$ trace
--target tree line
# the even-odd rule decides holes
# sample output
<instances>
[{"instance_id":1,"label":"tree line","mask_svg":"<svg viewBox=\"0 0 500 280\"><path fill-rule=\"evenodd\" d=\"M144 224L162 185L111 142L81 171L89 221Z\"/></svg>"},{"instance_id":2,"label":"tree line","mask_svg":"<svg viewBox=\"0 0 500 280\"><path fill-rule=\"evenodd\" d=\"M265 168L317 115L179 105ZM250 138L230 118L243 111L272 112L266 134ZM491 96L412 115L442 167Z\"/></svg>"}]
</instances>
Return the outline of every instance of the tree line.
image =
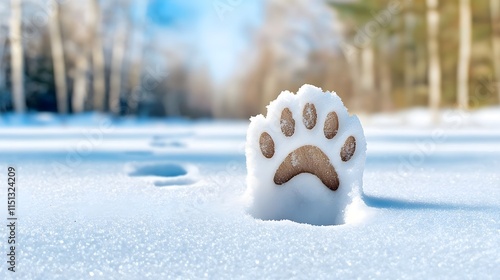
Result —
<instances>
[{"instance_id":1,"label":"tree line","mask_svg":"<svg viewBox=\"0 0 500 280\"><path fill-rule=\"evenodd\" d=\"M431 0L421 1L411 0L351 1L295 0L283 1L267 1L262 27L254 35L255 49L246 54L247 60L241 61L246 67L236 74L231 86L221 89L223 102L218 103L224 109L219 111L231 116L243 117L265 112L265 107L283 89L295 91L304 83L310 83L338 93L352 112L379 112L419 106L429 108L437 121L438 109L445 108L471 109L500 104L500 58L498 54L500 50L500 3L495 0Z\"/></svg>"},{"instance_id":2,"label":"tree line","mask_svg":"<svg viewBox=\"0 0 500 280\"><path fill-rule=\"evenodd\" d=\"M361 82L355 92L374 105L373 99L384 99L384 105L390 107L427 106L435 111L443 107L455 107L466 109L500 103L500 2L495 0L428 0L424 1L406 0L374 1L361 0L345 3L331 2L331 6L337 11L347 25L346 31L348 40L343 51L348 52L350 68L358 70L352 72L353 78L360 74ZM364 43L356 41L361 33L365 38Z\"/></svg>"},{"instance_id":3,"label":"tree line","mask_svg":"<svg viewBox=\"0 0 500 280\"><path fill-rule=\"evenodd\" d=\"M304 82L337 92L352 111L386 111L416 106L427 106L435 112L442 107L474 108L500 103L500 0L383 0L379 1L361 0L354 1L318 0L272 0L263 2L262 23L242 32L250 43L239 55L237 64L223 81L216 82L206 61L197 59L198 47L175 36L160 39L148 17L148 1L126 0L103 1L12 0L0 7L0 12L8 22L1 22L0 37L6 39L0 48L0 111L55 110L62 114L98 111L115 114L148 115L238 117L243 118L265 112L265 106L283 90L296 91ZM190 32L186 29L177 32Z\"/></svg>"},{"instance_id":4,"label":"tree line","mask_svg":"<svg viewBox=\"0 0 500 280\"><path fill-rule=\"evenodd\" d=\"M9 21L1 37L6 39L0 54L0 77L0 95L1 111L13 110L18 113L25 113L28 109L40 111L56 111L61 114L78 113L89 111L107 112L115 115L126 114L140 114L142 105L146 109L146 114L155 114L155 110L160 110L156 114L164 114L163 101L160 96L167 76L164 62L151 63L161 57L167 57L171 48L165 48L151 40L146 40L147 2L130 0L111 0L107 1L91 0L86 1L64 0L10 0L9 5L0 6L0 10ZM180 67L174 67L172 75L180 71Z\"/></svg>"}]
</instances>

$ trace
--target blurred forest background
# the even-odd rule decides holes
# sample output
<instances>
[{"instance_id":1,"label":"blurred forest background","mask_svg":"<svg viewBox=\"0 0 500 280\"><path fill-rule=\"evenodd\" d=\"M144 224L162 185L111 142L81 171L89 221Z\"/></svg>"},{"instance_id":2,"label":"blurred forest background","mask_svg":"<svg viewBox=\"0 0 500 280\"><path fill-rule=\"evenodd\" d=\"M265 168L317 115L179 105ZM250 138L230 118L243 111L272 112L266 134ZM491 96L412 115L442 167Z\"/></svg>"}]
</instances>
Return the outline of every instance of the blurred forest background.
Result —
<instances>
[{"instance_id":1,"label":"blurred forest background","mask_svg":"<svg viewBox=\"0 0 500 280\"><path fill-rule=\"evenodd\" d=\"M61 114L74 114L92 111L106 112L115 115L245 118L265 111L265 106L283 90L295 91L305 82L339 93L351 112L371 113L426 106L435 112L441 108L472 109L500 104L500 0L494 0L258 0L191 0L3 0L0 4L0 112L57 112Z\"/></svg>"}]
</instances>

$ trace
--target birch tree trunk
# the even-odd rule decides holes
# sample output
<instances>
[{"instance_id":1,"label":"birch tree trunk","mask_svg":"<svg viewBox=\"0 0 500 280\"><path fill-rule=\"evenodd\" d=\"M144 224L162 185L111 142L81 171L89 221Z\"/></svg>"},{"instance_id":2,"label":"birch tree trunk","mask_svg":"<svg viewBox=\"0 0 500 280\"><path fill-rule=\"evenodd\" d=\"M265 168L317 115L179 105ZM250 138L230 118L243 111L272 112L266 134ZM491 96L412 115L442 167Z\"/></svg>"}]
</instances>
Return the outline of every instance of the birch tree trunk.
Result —
<instances>
[{"instance_id":1,"label":"birch tree trunk","mask_svg":"<svg viewBox=\"0 0 500 280\"><path fill-rule=\"evenodd\" d=\"M134 65L132 65L129 74L129 85L130 91L127 100L128 113L133 114L136 112L140 101L141 87L141 77L143 65L142 56L142 46L136 61Z\"/></svg>"},{"instance_id":2,"label":"birch tree trunk","mask_svg":"<svg viewBox=\"0 0 500 280\"><path fill-rule=\"evenodd\" d=\"M388 35L384 33L380 35L379 56L378 62L380 82L380 90L381 104L380 108L384 111L390 111L393 107L391 95L392 87L392 78L390 64L390 55L388 47L384 45L388 40Z\"/></svg>"},{"instance_id":3,"label":"birch tree trunk","mask_svg":"<svg viewBox=\"0 0 500 280\"><path fill-rule=\"evenodd\" d=\"M146 26L145 21L147 10L147 6L139 1L138 2L142 6L138 7L141 11L138 11L139 15L136 23L137 29L134 35L135 51L135 64L130 66L129 75L129 95L127 101L128 113L133 114L137 111L137 108L140 101L141 87L141 77L144 63L143 60L143 52L144 44L143 42L144 38L143 33L146 32ZM138 3L133 3L137 7Z\"/></svg>"},{"instance_id":4,"label":"birch tree trunk","mask_svg":"<svg viewBox=\"0 0 500 280\"><path fill-rule=\"evenodd\" d=\"M141 81L142 67L143 63L142 61L142 57L140 57L135 65L131 65L132 69L130 69L129 78L130 95L128 96L127 101L128 113L133 114L136 112L140 101L141 89Z\"/></svg>"},{"instance_id":5,"label":"birch tree trunk","mask_svg":"<svg viewBox=\"0 0 500 280\"><path fill-rule=\"evenodd\" d=\"M352 111L358 111L362 109L361 100L360 101L361 95L361 89L360 85L357 81L359 77L360 69L360 53L356 47L345 44L341 48L344 56L348 64L350 80L351 80L352 94Z\"/></svg>"},{"instance_id":6,"label":"birch tree trunk","mask_svg":"<svg viewBox=\"0 0 500 280\"><path fill-rule=\"evenodd\" d=\"M361 52L362 60L362 64L361 62L362 67L361 72L362 73L361 82L365 91L373 90L375 87L374 63L374 51L373 46L369 45L362 49L362 54Z\"/></svg>"},{"instance_id":7,"label":"birch tree trunk","mask_svg":"<svg viewBox=\"0 0 500 280\"><path fill-rule=\"evenodd\" d=\"M366 111L373 111L373 98L376 93L375 81L374 56L374 48L372 44L369 44L363 48L361 52L361 80L363 104L363 109Z\"/></svg>"},{"instance_id":8,"label":"birch tree trunk","mask_svg":"<svg viewBox=\"0 0 500 280\"><path fill-rule=\"evenodd\" d=\"M496 88L498 96L498 101L500 105L500 0L490 0L491 19L492 29L493 30L492 34L493 56L493 61L495 74L495 78L497 86Z\"/></svg>"},{"instance_id":9,"label":"birch tree trunk","mask_svg":"<svg viewBox=\"0 0 500 280\"><path fill-rule=\"evenodd\" d=\"M415 70L415 45L414 32L416 23L415 22L416 20L413 9L413 0L408 0L406 5L405 22L405 101L407 106L411 106L414 101L414 92Z\"/></svg>"},{"instance_id":10,"label":"birch tree trunk","mask_svg":"<svg viewBox=\"0 0 500 280\"><path fill-rule=\"evenodd\" d=\"M0 21L0 58L4 58L4 55L7 48L7 42L9 38L11 16L6 17L2 17ZM2 89L6 88L6 74L5 67L6 67L4 59L0 59L0 88ZM10 7L8 9L0 5L0 13L5 12L11 14ZM6 104L3 104L3 102L0 102L0 111L4 110Z\"/></svg>"},{"instance_id":11,"label":"birch tree trunk","mask_svg":"<svg viewBox=\"0 0 500 280\"><path fill-rule=\"evenodd\" d=\"M125 33L126 31L125 24L119 22L115 31L114 45L112 51L111 71L110 82L110 87L109 104L108 104L110 112L116 115L120 113L120 98L122 78L122 71L123 59L125 51L125 46L126 38Z\"/></svg>"},{"instance_id":12,"label":"birch tree trunk","mask_svg":"<svg viewBox=\"0 0 500 280\"><path fill-rule=\"evenodd\" d=\"M72 104L72 108L74 113L80 113L84 111L85 100L87 96L87 82L88 60L86 47L80 55L76 59L76 64L74 84L73 93Z\"/></svg>"},{"instance_id":13,"label":"birch tree trunk","mask_svg":"<svg viewBox=\"0 0 500 280\"><path fill-rule=\"evenodd\" d=\"M59 22L59 3L55 0L51 0L52 14L50 18L50 36L52 55L56 88L57 104L58 111L60 114L64 114L68 113L68 105L67 92L66 75L63 46L62 39Z\"/></svg>"},{"instance_id":14,"label":"birch tree trunk","mask_svg":"<svg viewBox=\"0 0 500 280\"><path fill-rule=\"evenodd\" d=\"M105 84L105 73L104 69L105 65L103 46L101 34L101 10L99 4L99 0L91 0L92 9L91 13L92 17L91 21L93 24L92 52L93 90L93 104L94 110L99 111L104 111L106 85Z\"/></svg>"},{"instance_id":15,"label":"birch tree trunk","mask_svg":"<svg viewBox=\"0 0 500 280\"><path fill-rule=\"evenodd\" d=\"M6 80L5 65L3 59L0 59L0 89L2 89L6 88ZM0 30L0 58L3 58L5 53L7 37L9 36L7 32L7 34L2 34L4 33ZM5 104L2 102L0 102L0 112L5 108ZM0 25L0 28L4 27ZM7 19L10 20L10 19L11 18Z\"/></svg>"},{"instance_id":16,"label":"birch tree trunk","mask_svg":"<svg viewBox=\"0 0 500 280\"><path fill-rule=\"evenodd\" d=\"M459 108L464 109L468 109L469 97L468 87L469 81L469 69L471 53L471 38L472 28L471 11L470 0L460 0L459 15L459 31L460 37L459 56L457 74L457 86L458 104Z\"/></svg>"},{"instance_id":17,"label":"birch tree trunk","mask_svg":"<svg viewBox=\"0 0 500 280\"><path fill-rule=\"evenodd\" d=\"M89 47L88 41L89 39L89 32L87 16L87 12L89 9L88 2L83 2L76 6L80 11L84 11L85 13L81 14L80 17L72 14L71 15L79 20L81 24L72 30L77 34L73 39L77 46L78 50L74 56L76 56L75 61L73 92L72 101L72 111L75 113L82 113L85 109L85 100L86 100L88 91L87 86L87 80Z\"/></svg>"},{"instance_id":18,"label":"birch tree trunk","mask_svg":"<svg viewBox=\"0 0 500 280\"><path fill-rule=\"evenodd\" d=\"M21 31L22 17L22 13L21 0L11 0L11 7L12 11L10 27L11 56L12 72L12 89L14 108L17 113L25 113L26 107L24 92L24 86L23 51Z\"/></svg>"},{"instance_id":19,"label":"birch tree trunk","mask_svg":"<svg viewBox=\"0 0 500 280\"><path fill-rule=\"evenodd\" d=\"M438 0L427 0L427 34L428 38L427 43L429 60L428 71L429 93L429 106L432 111L433 117L433 122L438 123L438 112L441 100L441 69L439 53L439 44L438 40L439 32L439 21Z\"/></svg>"}]
</instances>

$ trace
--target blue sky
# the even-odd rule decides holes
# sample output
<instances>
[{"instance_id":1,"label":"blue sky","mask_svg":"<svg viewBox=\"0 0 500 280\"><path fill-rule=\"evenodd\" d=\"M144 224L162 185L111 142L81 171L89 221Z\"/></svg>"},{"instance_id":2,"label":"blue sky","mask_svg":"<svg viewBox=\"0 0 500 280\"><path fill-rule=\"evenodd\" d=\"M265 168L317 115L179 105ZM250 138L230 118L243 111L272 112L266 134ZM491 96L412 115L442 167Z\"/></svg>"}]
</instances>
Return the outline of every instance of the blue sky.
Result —
<instances>
[{"instance_id":1,"label":"blue sky","mask_svg":"<svg viewBox=\"0 0 500 280\"><path fill-rule=\"evenodd\" d=\"M197 55L210 68L216 82L226 79L234 70L237 65L237 59L250 45L249 30L258 25L262 17L262 0L215 0L211 1L195 0L182 1L178 0L151 0L147 12L150 22L160 28L169 29L186 41L196 45Z\"/></svg>"},{"instance_id":2,"label":"blue sky","mask_svg":"<svg viewBox=\"0 0 500 280\"><path fill-rule=\"evenodd\" d=\"M151 0L147 11L149 19L154 23L161 26L169 27L174 26L182 22L189 22L195 21L200 15L200 8L199 10L200 3L204 3L206 1L189 1L167 0Z\"/></svg>"}]
</instances>

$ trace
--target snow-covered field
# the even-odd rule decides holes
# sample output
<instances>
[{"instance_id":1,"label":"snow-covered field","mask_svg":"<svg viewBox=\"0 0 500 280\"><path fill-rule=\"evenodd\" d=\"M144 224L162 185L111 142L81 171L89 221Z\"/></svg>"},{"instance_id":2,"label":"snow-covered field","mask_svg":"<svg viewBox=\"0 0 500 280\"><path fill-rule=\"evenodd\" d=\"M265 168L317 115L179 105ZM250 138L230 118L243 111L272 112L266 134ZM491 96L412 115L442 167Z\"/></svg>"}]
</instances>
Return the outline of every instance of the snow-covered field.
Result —
<instances>
[{"instance_id":1,"label":"snow-covered field","mask_svg":"<svg viewBox=\"0 0 500 280\"><path fill-rule=\"evenodd\" d=\"M498 279L500 271L500 118L497 109L486 109L470 115L451 111L443 113L441 125L428 125L428 113L420 110L362 119L368 144L363 198L369 209L359 210L358 217L338 226L314 226L286 221L258 221L244 211L242 200L246 187L245 144L247 121L205 121L161 120L140 122L132 120L113 121L94 115L61 120L49 115L22 117L5 116L0 122L0 177L3 183L0 200L5 202L7 166L17 168L18 230L17 273L7 271L7 227L0 231L3 258L0 279L123 279L208 278L212 279L267 278L321 278L326 279L365 278L435 278ZM2 212L6 219L8 207L4 204Z\"/></svg>"}]
</instances>

